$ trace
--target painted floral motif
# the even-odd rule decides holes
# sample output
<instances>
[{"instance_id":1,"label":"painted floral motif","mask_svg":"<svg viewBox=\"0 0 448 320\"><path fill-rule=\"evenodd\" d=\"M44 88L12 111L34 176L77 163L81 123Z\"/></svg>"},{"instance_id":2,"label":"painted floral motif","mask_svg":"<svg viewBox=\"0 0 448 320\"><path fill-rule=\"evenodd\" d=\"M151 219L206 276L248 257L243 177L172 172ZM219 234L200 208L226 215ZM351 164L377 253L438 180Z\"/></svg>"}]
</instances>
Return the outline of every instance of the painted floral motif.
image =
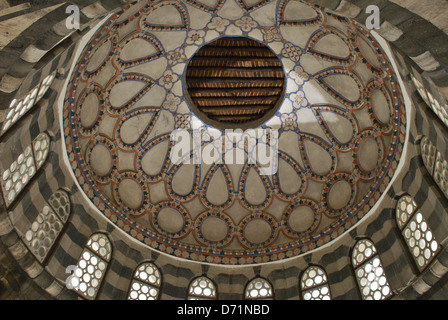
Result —
<instances>
[{"instance_id":1,"label":"painted floral motif","mask_svg":"<svg viewBox=\"0 0 448 320\"><path fill-rule=\"evenodd\" d=\"M159 82L160 85L166 87L167 89L171 89L173 85L173 83L177 81L178 80L178 76L177 75L172 73L172 71L167 70L164 74L160 79Z\"/></svg>"},{"instance_id":2,"label":"painted floral motif","mask_svg":"<svg viewBox=\"0 0 448 320\"><path fill-rule=\"evenodd\" d=\"M185 130L190 129L190 121L191 115L189 114L176 114L176 128L179 129L183 129Z\"/></svg>"},{"instance_id":3,"label":"painted floral motif","mask_svg":"<svg viewBox=\"0 0 448 320\"><path fill-rule=\"evenodd\" d=\"M163 107L167 109L172 112L176 112L178 105L180 104L181 100L180 98L173 95L174 94L169 94L166 99L164 103L163 102Z\"/></svg>"},{"instance_id":4,"label":"painted floral motif","mask_svg":"<svg viewBox=\"0 0 448 320\"><path fill-rule=\"evenodd\" d=\"M212 19L212 21L206 26L210 29L216 30L218 32L223 32L225 29L230 23L228 20L220 18L221 17L216 17Z\"/></svg>"},{"instance_id":5,"label":"painted floral motif","mask_svg":"<svg viewBox=\"0 0 448 320\"><path fill-rule=\"evenodd\" d=\"M274 41L281 41L282 38L281 38L278 27L273 27L269 28L265 28L261 29L265 41L269 42Z\"/></svg>"},{"instance_id":6,"label":"painted floral motif","mask_svg":"<svg viewBox=\"0 0 448 320\"><path fill-rule=\"evenodd\" d=\"M187 38L186 43L190 45L200 45L204 42L203 38L205 35L205 31L203 30L193 30L189 32Z\"/></svg>"},{"instance_id":7,"label":"painted floral motif","mask_svg":"<svg viewBox=\"0 0 448 320\"><path fill-rule=\"evenodd\" d=\"M177 48L176 50L169 52L168 52L166 56L170 65L175 65L179 63L185 62L187 59L182 48Z\"/></svg>"},{"instance_id":8,"label":"painted floral motif","mask_svg":"<svg viewBox=\"0 0 448 320\"><path fill-rule=\"evenodd\" d=\"M297 116L295 113L292 113L288 114L283 114L281 117L283 128L285 131L288 130L293 130L297 129Z\"/></svg>"},{"instance_id":9,"label":"painted floral motif","mask_svg":"<svg viewBox=\"0 0 448 320\"><path fill-rule=\"evenodd\" d=\"M294 61L299 61L299 58L301 54L302 54L301 49L289 43L287 43L282 51L282 55L286 57L290 58Z\"/></svg>"},{"instance_id":10,"label":"painted floral motif","mask_svg":"<svg viewBox=\"0 0 448 320\"><path fill-rule=\"evenodd\" d=\"M247 16L246 16L235 22L235 25L241 28L244 32L248 32L252 30L253 28L257 27L257 23L251 18Z\"/></svg>"},{"instance_id":11,"label":"painted floral motif","mask_svg":"<svg viewBox=\"0 0 448 320\"><path fill-rule=\"evenodd\" d=\"M243 136L242 135L241 139L236 142L238 144L236 144L238 148L244 150L250 154L251 154L256 146L256 142L257 136L256 131L252 130L249 130L245 132L247 138Z\"/></svg>"},{"instance_id":12,"label":"painted floral motif","mask_svg":"<svg viewBox=\"0 0 448 320\"><path fill-rule=\"evenodd\" d=\"M290 96L291 101L292 101L295 108L299 108L307 106L308 102L305 96L304 92L300 91L299 92Z\"/></svg>"},{"instance_id":13,"label":"painted floral motif","mask_svg":"<svg viewBox=\"0 0 448 320\"><path fill-rule=\"evenodd\" d=\"M304 82L308 81L310 77L309 76L303 69L301 66L297 66L290 72L289 76L300 86L301 86L305 83Z\"/></svg>"}]
</instances>

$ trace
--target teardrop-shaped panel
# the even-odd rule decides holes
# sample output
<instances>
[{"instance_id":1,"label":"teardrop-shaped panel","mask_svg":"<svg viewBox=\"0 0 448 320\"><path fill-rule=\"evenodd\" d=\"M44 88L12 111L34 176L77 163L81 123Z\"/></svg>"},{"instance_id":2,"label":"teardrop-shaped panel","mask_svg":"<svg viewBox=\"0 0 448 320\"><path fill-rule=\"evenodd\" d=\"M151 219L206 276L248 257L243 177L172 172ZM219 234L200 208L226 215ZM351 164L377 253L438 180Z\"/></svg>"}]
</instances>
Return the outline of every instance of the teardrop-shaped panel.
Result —
<instances>
[{"instance_id":1,"label":"teardrop-shaped panel","mask_svg":"<svg viewBox=\"0 0 448 320\"><path fill-rule=\"evenodd\" d=\"M236 160L234 163L226 163L233 182L234 188L237 189L238 187L239 181L244 164L235 164Z\"/></svg>"},{"instance_id":2,"label":"teardrop-shaped panel","mask_svg":"<svg viewBox=\"0 0 448 320\"><path fill-rule=\"evenodd\" d=\"M99 101L98 96L94 93L90 93L85 99L82 104L81 109L80 115L80 119L82 127L87 128L89 128L93 126L96 122L98 117L100 105L99 107Z\"/></svg>"},{"instance_id":3,"label":"teardrop-shaped panel","mask_svg":"<svg viewBox=\"0 0 448 320\"><path fill-rule=\"evenodd\" d=\"M331 169L332 165L332 159L329 153L319 145L307 139L304 139L303 142L308 160L312 170L315 174L320 175L324 175L329 173Z\"/></svg>"},{"instance_id":4,"label":"teardrop-shaped panel","mask_svg":"<svg viewBox=\"0 0 448 320\"><path fill-rule=\"evenodd\" d=\"M132 117L124 122L120 129L120 135L121 139L125 144L132 145L138 142L140 138L144 135L150 123L154 116L153 111L148 113L143 113Z\"/></svg>"},{"instance_id":5,"label":"teardrop-shaped panel","mask_svg":"<svg viewBox=\"0 0 448 320\"><path fill-rule=\"evenodd\" d=\"M316 136L329 143L331 142L328 139L327 135L322 127L319 122L313 109L309 108L302 108L296 111L298 127L300 132L309 134L313 136Z\"/></svg>"},{"instance_id":6,"label":"teardrop-shaped panel","mask_svg":"<svg viewBox=\"0 0 448 320\"><path fill-rule=\"evenodd\" d=\"M379 121L385 124L389 123L389 122L391 118L391 113L389 104L383 92L379 90L376 90L371 97L372 107L376 117Z\"/></svg>"},{"instance_id":7,"label":"teardrop-shaped panel","mask_svg":"<svg viewBox=\"0 0 448 320\"><path fill-rule=\"evenodd\" d=\"M307 21L315 19L318 15L316 11L309 6L299 1L288 1L284 9L283 16L283 22L292 22Z\"/></svg>"},{"instance_id":8,"label":"teardrop-shaped panel","mask_svg":"<svg viewBox=\"0 0 448 320\"><path fill-rule=\"evenodd\" d=\"M246 179L244 187L244 196L246 200L249 204L255 205L259 205L263 203L266 199L267 195L267 190L266 192L265 186L259 174L254 168L250 168L248 173Z\"/></svg>"},{"instance_id":9,"label":"teardrop-shaped panel","mask_svg":"<svg viewBox=\"0 0 448 320\"><path fill-rule=\"evenodd\" d=\"M134 98L138 93L142 91L143 88L147 86L147 84L140 81L127 80L117 83L111 90L109 96L111 106L115 108L122 108Z\"/></svg>"},{"instance_id":10,"label":"teardrop-shaped panel","mask_svg":"<svg viewBox=\"0 0 448 320\"><path fill-rule=\"evenodd\" d=\"M157 118L146 141L148 141L162 135L169 134L174 130L175 126L175 121L174 117L172 113L166 110L163 110L158 113Z\"/></svg>"},{"instance_id":11,"label":"teardrop-shaped panel","mask_svg":"<svg viewBox=\"0 0 448 320\"><path fill-rule=\"evenodd\" d=\"M226 180L223 172L221 167L218 167L212 176L207 186L206 197L209 202L215 205L222 205L228 201L229 197L229 192L228 194L229 187Z\"/></svg>"},{"instance_id":12,"label":"teardrop-shaped panel","mask_svg":"<svg viewBox=\"0 0 448 320\"><path fill-rule=\"evenodd\" d=\"M193 187L196 175L196 168L194 164L183 164L177 170L172 178L172 190L178 195L183 196L188 195L191 191Z\"/></svg>"},{"instance_id":13,"label":"teardrop-shaped panel","mask_svg":"<svg viewBox=\"0 0 448 320\"><path fill-rule=\"evenodd\" d=\"M145 173L151 176L154 176L160 173L166 161L169 147L169 140L165 140L157 144L147 151L143 157L141 161L142 168Z\"/></svg>"},{"instance_id":14,"label":"teardrop-shaped panel","mask_svg":"<svg viewBox=\"0 0 448 320\"><path fill-rule=\"evenodd\" d=\"M320 53L329 56L341 59L348 59L350 55L350 50L344 41L340 37L335 34L327 34L320 38L315 44L312 48L312 51Z\"/></svg>"},{"instance_id":15,"label":"teardrop-shaped panel","mask_svg":"<svg viewBox=\"0 0 448 320\"><path fill-rule=\"evenodd\" d=\"M137 101L127 108L127 112L130 113L130 112L140 108L147 108L149 105L152 108L158 108L162 105L165 100L166 94L166 90L158 85L153 85L149 90L145 91L144 95ZM160 61L158 60L153 62Z\"/></svg>"},{"instance_id":16,"label":"teardrop-shaped panel","mask_svg":"<svg viewBox=\"0 0 448 320\"><path fill-rule=\"evenodd\" d=\"M293 194L297 193L300 189L301 185L301 180L298 174L294 168L282 158L279 158L278 170L279 186L283 193L289 194Z\"/></svg>"},{"instance_id":17,"label":"teardrop-shaped panel","mask_svg":"<svg viewBox=\"0 0 448 320\"><path fill-rule=\"evenodd\" d=\"M378 158L380 150L377 143L375 139L371 137L365 139L359 144L357 158L358 156L358 163L362 170L367 171L372 171L377 167L379 159Z\"/></svg>"},{"instance_id":18,"label":"teardrop-shaped panel","mask_svg":"<svg viewBox=\"0 0 448 320\"><path fill-rule=\"evenodd\" d=\"M320 113L327 127L331 134L339 143L344 144L350 142L352 139L354 134L352 124L347 118L337 113L329 111L321 111Z\"/></svg>"},{"instance_id":19,"label":"teardrop-shaped panel","mask_svg":"<svg viewBox=\"0 0 448 320\"><path fill-rule=\"evenodd\" d=\"M90 73L95 71L102 66L102 65L108 56L111 49L111 44L110 40L109 40L100 45L99 47L90 59L88 64L86 68L86 71Z\"/></svg>"},{"instance_id":20,"label":"teardrop-shaped panel","mask_svg":"<svg viewBox=\"0 0 448 320\"><path fill-rule=\"evenodd\" d=\"M122 50L120 56L120 58L124 63L147 58L157 55L159 52L157 48L150 42L144 39L138 38L130 41Z\"/></svg>"},{"instance_id":21,"label":"teardrop-shaped panel","mask_svg":"<svg viewBox=\"0 0 448 320\"><path fill-rule=\"evenodd\" d=\"M378 58L377 54L374 50L368 43L366 40L359 36L358 36L357 40L359 47L360 50L362 54L367 60L373 66L378 69L381 69L382 65Z\"/></svg>"},{"instance_id":22,"label":"teardrop-shaped panel","mask_svg":"<svg viewBox=\"0 0 448 320\"><path fill-rule=\"evenodd\" d=\"M185 27L184 21L178 9L173 5L164 5L160 6L150 13L145 20L145 25L156 27L156 26L173 27Z\"/></svg>"},{"instance_id":23,"label":"teardrop-shaped panel","mask_svg":"<svg viewBox=\"0 0 448 320\"><path fill-rule=\"evenodd\" d=\"M325 83L331 90L341 97L350 102L357 102L360 98L360 90L355 80L351 77L347 75L343 74L332 74L321 79L321 81Z\"/></svg>"},{"instance_id":24,"label":"teardrop-shaped panel","mask_svg":"<svg viewBox=\"0 0 448 320\"><path fill-rule=\"evenodd\" d=\"M285 131L280 135L278 143L279 147L279 150L281 150L285 151L288 155L290 157L299 164L300 167L303 168L305 167L299 145L299 136L297 132L291 131Z\"/></svg>"}]
</instances>

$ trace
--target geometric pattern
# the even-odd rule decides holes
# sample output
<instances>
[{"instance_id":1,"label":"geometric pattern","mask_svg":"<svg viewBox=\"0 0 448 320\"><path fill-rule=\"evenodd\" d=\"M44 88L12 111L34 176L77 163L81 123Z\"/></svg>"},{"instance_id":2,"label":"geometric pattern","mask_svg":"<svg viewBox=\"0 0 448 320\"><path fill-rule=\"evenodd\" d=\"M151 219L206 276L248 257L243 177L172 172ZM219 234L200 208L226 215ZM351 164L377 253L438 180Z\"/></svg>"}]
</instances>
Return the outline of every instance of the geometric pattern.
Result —
<instances>
[{"instance_id":1,"label":"geometric pattern","mask_svg":"<svg viewBox=\"0 0 448 320\"><path fill-rule=\"evenodd\" d=\"M380 259L378 256L377 251L374 245L370 240L362 239L355 244L352 254L352 263L363 300L383 300L389 298L392 293L388 282Z\"/></svg>"},{"instance_id":2,"label":"geometric pattern","mask_svg":"<svg viewBox=\"0 0 448 320\"><path fill-rule=\"evenodd\" d=\"M217 294L216 289L214 284L211 280L206 277L200 277L193 280L189 287L188 294L188 300L211 300L217 298Z\"/></svg>"},{"instance_id":3,"label":"geometric pattern","mask_svg":"<svg viewBox=\"0 0 448 320\"><path fill-rule=\"evenodd\" d=\"M409 195L405 195L398 200L396 212L396 218L404 239L405 240L412 255L419 269L422 270L430 263L440 249L440 247L427 223L420 212L417 211L417 206L414 200Z\"/></svg>"},{"instance_id":4,"label":"geometric pattern","mask_svg":"<svg viewBox=\"0 0 448 320\"><path fill-rule=\"evenodd\" d=\"M51 249L68 218L70 214L70 201L66 192L62 190L59 190L53 194L49 199L48 204L44 206L41 212L36 219L31 225L30 229L25 233L25 243L41 263L46 259L47 254Z\"/></svg>"},{"instance_id":5,"label":"geometric pattern","mask_svg":"<svg viewBox=\"0 0 448 320\"><path fill-rule=\"evenodd\" d=\"M227 2L214 11L197 5L201 1L183 1L176 4L141 3L107 21L85 48L70 79L63 112L63 128L68 158L82 190L100 212L132 236L155 249L184 259L221 264L249 264L280 260L306 252L331 241L358 222L377 202L381 194L380 190L390 182L400 159L405 136L405 112L400 89L390 64L380 47L369 33L353 21L303 3L313 23L305 23L295 15L295 6L282 1L269 26L259 15L250 15L248 7L230 18L226 9ZM183 95L184 90L182 81L188 61L202 45L228 35L247 37L262 43L272 49L287 71L288 84L278 113L259 127L279 130L279 148L278 172L270 176L260 175L260 164L229 165L225 164L197 165L173 164L169 161L173 146L170 135L174 128L200 129L203 137L210 137L214 129L204 124L194 115ZM156 13L171 12L168 19L161 21ZM245 141L233 145L247 153ZM211 142L205 141L201 147L212 146ZM119 32L126 25L130 33ZM303 34L303 40L293 36L298 33ZM258 9L262 10L265 2L260 2Z\"/></svg>"},{"instance_id":6,"label":"geometric pattern","mask_svg":"<svg viewBox=\"0 0 448 320\"><path fill-rule=\"evenodd\" d=\"M255 278L247 284L245 291L245 299L256 300L273 300L273 291L272 286L266 279L262 278Z\"/></svg>"},{"instance_id":7,"label":"geometric pattern","mask_svg":"<svg viewBox=\"0 0 448 320\"><path fill-rule=\"evenodd\" d=\"M436 148L426 136L423 136L420 143L420 147L424 165L432 176L434 180L446 197L448 198L448 163L445 159L441 152Z\"/></svg>"},{"instance_id":8,"label":"geometric pattern","mask_svg":"<svg viewBox=\"0 0 448 320\"><path fill-rule=\"evenodd\" d=\"M32 178L42 166L48 155L50 147L50 137L45 133L40 133L33 141L31 146L26 147L23 153L19 155L17 159L5 170L3 172L1 179L1 183L5 200L4 198L7 207L11 205L11 204Z\"/></svg>"},{"instance_id":9,"label":"geometric pattern","mask_svg":"<svg viewBox=\"0 0 448 320\"><path fill-rule=\"evenodd\" d=\"M425 102L446 126L448 127L448 104L440 102L436 99L434 97L428 90L426 90L422 83L411 73L410 77L419 94Z\"/></svg>"},{"instance_id":10,"label":"geometric pattern","mask_svg":"<svg viewBox=\"0 0 448 320\"><path fill-rule=\"evenodd\" d=\"M41 83L31 90L24 98L20 99L15 99L11 102L8 113L2 127L1 134L3 134L11 127L25 114L35 105L39 102L48 90L56 76L56 71L43 79Z\"/></svg>"},{"instance_id":11,"label":"geometric pattern","mask_svg":"<svg viewBox=\"0 0 448 320\"><path fill-rule=\"evenodd\" d=\"M134 274L134 278L131 284L128 299L131 300L157 300L159 295L159 289L161 285L161 277L160 272L154 264L150 263L142 263L137 269Z\"/></svg>"},{"instance_id":12,"label":"geometric pattern","mask_svg":"<svg viewBox=\"0 0 448 320\"><path fill-rule=\"evenodd\" d=\"M327 283L327 277L325 272L322 268L315 266L311 266L306 269L302 276L301 282L302 296L304 300L330 300L331 296L329 287Z\"/></svg>"},{"instance_id":13,"label":"geometric pattern","mask_svg":"<svg viewBox=\"0 0 448 320\"><path fill-rule=\"evenodd\" d=\"M91 236L86 245L79 259L73 275L71 276L70 283L75 291L86 299L91 300L95 299L102 281L105 275L112 253L111 245L107 236L100 233L96 233Z\"/></svg>"}]
</instances>

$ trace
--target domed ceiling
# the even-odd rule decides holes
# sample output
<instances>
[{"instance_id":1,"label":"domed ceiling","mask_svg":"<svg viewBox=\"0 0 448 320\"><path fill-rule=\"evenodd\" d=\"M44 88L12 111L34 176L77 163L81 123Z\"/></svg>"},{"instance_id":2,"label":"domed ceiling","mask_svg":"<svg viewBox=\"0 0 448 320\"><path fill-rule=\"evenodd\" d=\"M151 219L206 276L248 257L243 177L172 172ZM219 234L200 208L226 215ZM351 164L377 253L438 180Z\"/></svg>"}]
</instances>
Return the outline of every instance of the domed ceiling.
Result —
<instances>
[{"instance_id":1,"label":"domed ceiling","mask_svg":"<svg viewBox=\"0 0 448 320\"><path fill-rule=\"evenodd\" d=\"M371 34L353 21L300 1L215 0L153 1L141 1L109 19L96 33L84 49L72 73L63 109L63 127L68 157L77 181L88 198L110 221L133 237L159 251L178 257L203 262L234 265L268 262L292 257L328 243L356 224L376 203L392 178L400 158L405 136L405 112L401 93L390 63ZM199 120L188 94L185 77L189 62L202 47L224 37L248 38L270 49L281 64L286 77L284 94L276 112L256 128L278 130L280 138L264 140L258 143L278 146L278 171L270 176L261 174L259 164L202 163L198 164L171 163L174 143L170 137L175 128L202 133L204 149L214 141L205 139L219 130ZM242 88L231 84L225 88L228 74L211 72L209 76L228 92ZM235 142L232 146L248 151L247 144ZM269 89L269 81L261 81L257 89ZM249 92L253 89L248 85L244 91Z\"/></svg>"}]
</instances>

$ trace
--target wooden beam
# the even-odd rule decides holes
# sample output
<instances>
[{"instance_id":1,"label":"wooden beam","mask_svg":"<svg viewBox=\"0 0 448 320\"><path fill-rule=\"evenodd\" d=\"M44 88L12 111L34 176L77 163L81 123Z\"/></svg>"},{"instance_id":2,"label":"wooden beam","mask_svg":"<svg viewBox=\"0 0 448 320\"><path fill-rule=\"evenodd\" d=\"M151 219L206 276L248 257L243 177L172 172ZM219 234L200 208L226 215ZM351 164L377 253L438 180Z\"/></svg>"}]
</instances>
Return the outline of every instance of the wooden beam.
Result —
<instances>
[{"instance_id":1,"label":"wooden beam","mask_svg":"<svg viewBox=\"0 0 448 320\"><path fill-rule=\"evenodd\" d=\"M237 114L258 114L262 112L271 108L271 106L267 105L258 105L254 106L237 106L215 107L203 107L202 110L203 112L208 114L223 115L230 114L228 115Z\"/></svg>"},{"instance_id":2,"label":"wooden beam","mask_svg":"<svg viewBox=\"0 0 448 320\"><path fill-rule=\"evenodd\" d=\"M239 97L243 95L247 97L272 96L277 96L281 94L282 88L280 87L268 87L264 88L242 88L228 89L198 88L192 88L188 90L189 93L192 98L198 98L221 97Z\"/></svg>"},{"instance_id":3,"label":"wooden beam","mask_svg":"<svg viewBox=\"0 0 448 320\"><path fill-rule=\"evenodd\" d=\"M271 68L255 68L221 68L223 67L195 68L194 67L188 69L186 74L187 78L203 77L210 78L217 78L215 77L224 78L270 78L283 79L284 75L283 70L279 69Z\"/></svg>"},{"instance_id":4,"label":"wooden beam","mask_svg":"<svg viewBox=\"0 0 448 320\"><path fill-rule=\"evenodd\" d=\"M271 80L259 79L246 79L243 81L232 78L216 78L210 79L196 78L192 78L187 80L187 86L193 88L239 88L268 87L283 87L284 83L282 79L281 81L270 79Z\"/></svg>"},{"instance_id":5,"label":"wooden beam","mask_svg":"<svg viewBox=\"0 0 448 320\"><path fill-rule=\"evenodd\" d=\"M206 98L196 98L195 100L196 104L200 107L215 106L219 107L220 106L224 106L239 105L237 106L245 105L245 106L254 104L261 105L270 105L274 104L278 97L274 96L275 97L239 97L234 99L230 98L230 99L225 97L223 98L218 97Z\"/></svg>"},{"instance_id":6,"label":"wooden beam","mask_svg":"<svg viewBox=\"0 0 448 320\"><path fill-rule=\"evenodd\" d=\"M189 64L189 68L194 67L214 66L223 67L278 67L282 68L281 62L275 57L266 57L262 58L252 57L238 57L238 59L230 59L227 57L199 57L195 56L195 58L191 60Z\"/></svg>"}]
</instances>

